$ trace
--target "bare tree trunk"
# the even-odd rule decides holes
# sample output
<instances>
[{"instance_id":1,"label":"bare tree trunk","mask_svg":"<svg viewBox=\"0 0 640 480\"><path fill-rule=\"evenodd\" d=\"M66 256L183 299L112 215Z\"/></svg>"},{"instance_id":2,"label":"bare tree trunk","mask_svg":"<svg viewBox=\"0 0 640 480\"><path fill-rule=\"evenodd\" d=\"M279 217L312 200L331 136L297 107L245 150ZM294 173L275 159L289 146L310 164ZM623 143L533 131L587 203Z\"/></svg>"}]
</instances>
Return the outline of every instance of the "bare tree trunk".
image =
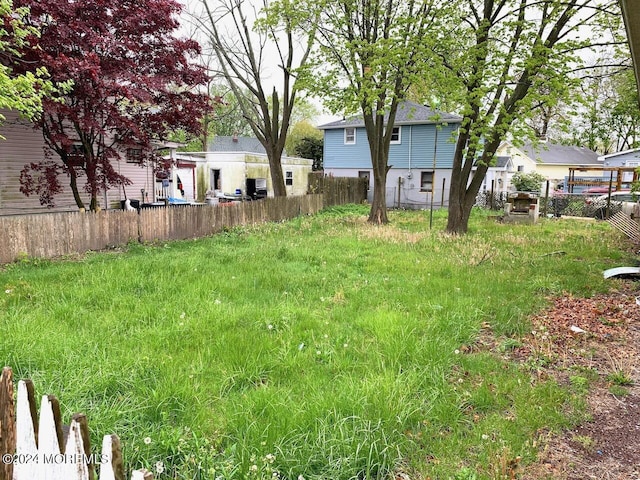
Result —
<instances>
[{"instance_id":1,"label":"bare tree trunk","mask_svg":"<svg viewBox=\"0 0 640 480\"><path fill-rule=\"evenodd\" d=\"M268 157L269 161L271 176L273 191L275 197L284 197L287 195L283 172L279 158L275 158L270 155Z\"/></svg>"},{"instance_id":2,"label":"bare tree trunk","mask_svg":"<svg viewBox=\"0 0 640 480\"><path fill-rule=\"evenodd\" d=\"M84 210L85 206L80 195L78 190L77 179L77 175L74 169L76 167L70 166L72 167L68 167L70 176L70 186L74 199L79 210Z\"/></svg>"},{"instance_id":3,"label":"bare tree trunk","mask_svg":"<svg viewBox=\"0 0 640 480\"><path fill-rule=\"evenodd\" d=\"M374 173L373 177L374 189L372 202L368 221L371 223L380 224L384 224L388 223L387 209L386 204L386 180L388 171L390 167L386 167L386 162L381 172L375 173L376 169L374 167ZM379 166L377 170L381 170Z\"/></svg>"},{"instance_id":4,"label":"bare tree trunk","mask_svg":"<svg viewBox=\"0 0 640 480\"><path fill-rule=\"evenodd\" d=\"M468 223L473 203L469 205L465 203L464 199L460 199L460 196L450 197L449 203L447 224L446 231L451 234L460 235L467 233L468 227Z\"/></svg>"}]
</instances>

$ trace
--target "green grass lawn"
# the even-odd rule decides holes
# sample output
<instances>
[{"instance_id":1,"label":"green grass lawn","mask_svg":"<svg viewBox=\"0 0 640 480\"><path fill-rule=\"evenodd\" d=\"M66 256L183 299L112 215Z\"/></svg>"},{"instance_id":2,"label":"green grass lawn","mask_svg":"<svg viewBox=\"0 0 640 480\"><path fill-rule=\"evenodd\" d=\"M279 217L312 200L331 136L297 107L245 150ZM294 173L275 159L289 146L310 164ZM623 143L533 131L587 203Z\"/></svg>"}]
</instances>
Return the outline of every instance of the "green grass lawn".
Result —
<instances>
[{"instance_id":1,"label":"green grass lawn","mask_svg":"<svg viewBox=\"0 0 640 480\"><path fill-rule=\"evenodd\" d=\"M163 469L155 478L204 479L284 478L289 479L340 479L390 478L391 472L405 472L413 478L454 479L496 479L505 463L522 456L522 464L534 460L536 433L561 428L581 418L579 395L551 382L537 381L527 367L507 363L497 354L468 348L485 325L506 342L528 331L527 315L546 307L548 296L567 292L587 296L606 290L613 281L603 279L602 270L629 262L619 235L603 223L543 219L535 226L500 225L481 211L473 214L468 235L454 238L443 234L446 212L437 212L430 231L428 212L391 212L391 225L377 227L366 224L367 207L349 205L284 223L232 230L210 238L150 246L130 245L125 252L94 253L80 259L60 261L25 260L0 270L0 359L13 368L15 378L33 378L38 395L50 393L59 397L65 419L73 412L87 413L95 445L104 433L120 435L128 468Z\"/></svg>"}]
</instances>

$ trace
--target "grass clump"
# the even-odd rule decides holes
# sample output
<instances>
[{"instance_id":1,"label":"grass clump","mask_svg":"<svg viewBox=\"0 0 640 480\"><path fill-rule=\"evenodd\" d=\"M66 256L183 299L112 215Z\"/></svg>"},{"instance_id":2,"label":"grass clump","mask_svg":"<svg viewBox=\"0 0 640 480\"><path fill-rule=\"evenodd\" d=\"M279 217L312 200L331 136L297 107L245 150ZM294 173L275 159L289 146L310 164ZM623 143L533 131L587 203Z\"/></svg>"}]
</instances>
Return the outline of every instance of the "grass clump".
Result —
<instances>
[{"instance_id":1,"label":"grass clump","mask_svg":"<svg viewBox=\"0 0 640 480\"><path fill-rule=\"evenodd\" d=\"M18 378L32 377L39 394L57 394L65 417L76 411L87 413L95 444L106 432L120 435L128 467L156 469L156 478L189 479L299 478L312 479L383 479L401 470L423 477L490 479L514 465L535 459L535 432L567 426L571 420L562 414L575 395L552 382L531 381L531 373L489 353L471 348L484 324L490 324L496 336L510 339L530 330L526 316L546 306L546 293L560 291L589 296L607 289L601 271L611 265L612 236L606 225L545 220L534 226L503 226L474 211L468 236L452 237L442 233L446 220L444 212L435 212L431 231L428 212L390 212L392 224L374 227L366 223L367 207L349 205L288 222L233 229L208 239L129 246L125 253L96 253L75 261L19 262L0 271L0 326L3 332L0 354ZM504 341L504 351L518 347L516 340ZM547 254L560 250L568 253L559 257Z\"/></svg>"}]
</instances>

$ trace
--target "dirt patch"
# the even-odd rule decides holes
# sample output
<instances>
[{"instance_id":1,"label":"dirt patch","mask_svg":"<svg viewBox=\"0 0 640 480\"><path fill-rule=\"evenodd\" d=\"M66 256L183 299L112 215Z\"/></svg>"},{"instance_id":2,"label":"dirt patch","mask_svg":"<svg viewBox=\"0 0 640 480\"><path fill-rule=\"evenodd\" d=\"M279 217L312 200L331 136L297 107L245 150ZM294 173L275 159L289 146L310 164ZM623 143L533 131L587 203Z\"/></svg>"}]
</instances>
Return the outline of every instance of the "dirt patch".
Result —
<instances>
[{"instance_id":1,"label":"dirt patch","mask_svg":"<svg viewBox=\"0 0 640 480\"><path fill-rule=\"evenodd\" d=\"M542 435L543 444L537 464L528 466L520 475L525 479L552 479L556 480L613 479L619 480L640 479L640 370L640 306L636 302L636 296L640 294L640 285L632 281L620 281L616 291L588 299L565 296L556 300L554 306L532 320L534 329L511 354L517 360L529 362L541 376L553 376L560 382L575 388L588 388L586 407L590 418L575 429L556 435Z\"/></svg>"}]
</instances>

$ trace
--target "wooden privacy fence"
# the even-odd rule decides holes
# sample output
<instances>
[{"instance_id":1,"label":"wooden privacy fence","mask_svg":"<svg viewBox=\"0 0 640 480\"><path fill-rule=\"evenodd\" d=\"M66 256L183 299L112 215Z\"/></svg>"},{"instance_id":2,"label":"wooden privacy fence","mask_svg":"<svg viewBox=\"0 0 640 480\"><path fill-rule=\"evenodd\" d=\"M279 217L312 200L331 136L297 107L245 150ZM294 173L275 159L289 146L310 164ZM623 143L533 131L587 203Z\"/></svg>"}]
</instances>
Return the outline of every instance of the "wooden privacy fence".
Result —
<instances>
[{"instance_id":1,"label":"wooden privacy fence","mask_svg":"<svg viewBox=\"0 0 640 480\"><path fill-rule=\"evenodd\" d=\"M68 427L62 425L59 404L53 395L44 395L42 399L39 419L36 407L33 383L29 380L19 380L15 407L13 378L11 368L5 367L0 375L0 480L96 480L96 465L99 472L99 480L125 480L124 468L119 438L115 435L104 435L101 453L92 453L86 416L82 414L74 414ZM144 469L132 472L131 480L153 480L153 475Z\"/></svg>"},{"instance_id":2,"label":"wooden privacy fence","mask_svg":"<svg viewBox=\"0 0 640 480\"><path fill-rule=\"evenodd\" d=\"M326 176L321 172L312 172L309 176L309 183L308 192L311 194L323 194L323 203L325 207L353 203L359 204L367 200L368 179L357 177L338 177Z\"/></svg>"},{"instance_id":3,"label":"wooden privacy fence","mask_svg":"<svg viewBox=\"0 0 640 480\"><path fill-rule=\"evenodd\" d=\"M0 217L0 263L8 263L24 257L49 258L86 252L90 250L101 250L109 247L125 245L130 242L146 242L194 238L215 234L229 227L290 219L300 215L316 213L323 208L323 195L307 195L306 196L270 198L259 201L227 204L217 206L201 205L182 205L141 210L140 213L114 210L91 213L70 212L33 215Z\"/></svg>"}]
</instances>

